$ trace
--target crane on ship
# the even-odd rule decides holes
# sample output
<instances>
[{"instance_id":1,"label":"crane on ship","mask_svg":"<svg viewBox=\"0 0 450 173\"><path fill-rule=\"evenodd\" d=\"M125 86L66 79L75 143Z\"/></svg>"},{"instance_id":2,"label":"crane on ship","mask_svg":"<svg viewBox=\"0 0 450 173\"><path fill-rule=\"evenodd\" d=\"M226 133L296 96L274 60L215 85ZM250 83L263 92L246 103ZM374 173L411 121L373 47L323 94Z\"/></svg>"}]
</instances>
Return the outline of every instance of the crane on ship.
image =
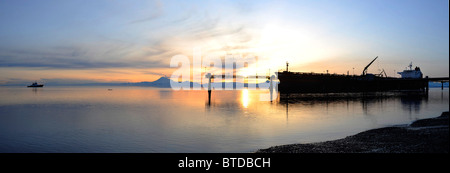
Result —
<instances>
[{"instance_id":1,"label":"crane on ship","mask_svg":"<svg viewBox=\"0 0 450 173\"><path fill-rule=\"evenodd\" d=\"M379 75L383 77L383 73L384 75L384 77L388 77L384 69L383 68Z\"/></svg>"},{"instance_id":2,"label":"crane on ship","mask_svg":"<svg viewBox=\"0 0 450 173\"><path fill-rule=\"evenodd\" d=\"M362 76L367 75L367 70L370 65L378 58L378 56L370 62L364 69L362 73Z\"/></svg>"}]
</instances>

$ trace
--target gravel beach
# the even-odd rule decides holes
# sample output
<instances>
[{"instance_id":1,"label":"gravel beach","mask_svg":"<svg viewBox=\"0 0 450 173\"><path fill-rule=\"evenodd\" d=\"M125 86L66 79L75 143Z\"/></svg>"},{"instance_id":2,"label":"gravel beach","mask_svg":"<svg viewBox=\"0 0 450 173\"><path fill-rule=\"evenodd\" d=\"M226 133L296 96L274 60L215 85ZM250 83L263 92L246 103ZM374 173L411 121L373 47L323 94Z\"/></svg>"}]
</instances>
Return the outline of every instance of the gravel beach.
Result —
<instances>
[{"instance_id":1,"label":"gravel beach","mask_svg":"<svg viewBox=\"0 0 450 173\"><path fill-rule=\"evenodd\" d=\"M275 146L265 149L261 149L255 152L258 153L449 153L449 112L443 112L440 117L418 120L408 125L388 127L370 130L340 139L331 141L305 144L294 144Z\"/></svg>"}]
</instances>

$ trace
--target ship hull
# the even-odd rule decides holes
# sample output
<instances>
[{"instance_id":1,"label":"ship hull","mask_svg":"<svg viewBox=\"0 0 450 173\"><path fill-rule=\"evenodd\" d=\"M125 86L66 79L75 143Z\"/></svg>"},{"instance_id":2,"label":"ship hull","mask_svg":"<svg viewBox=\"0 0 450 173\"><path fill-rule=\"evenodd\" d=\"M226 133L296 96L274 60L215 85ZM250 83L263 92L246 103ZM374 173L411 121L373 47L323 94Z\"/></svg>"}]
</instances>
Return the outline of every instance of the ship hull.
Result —
<instances>
[{"instance_id":1,"label":"ship hull","mask_svg":"<svg viewBox=\"0 0 450 173\"><path fill-rule=\"evenodd\" d=\"M29 85L31 86L26 86L29 87L43 87L45 85Z\"/></svg>"},{"instance_id":2,"label":"ship hull","mask_svg":"<svg viewBox=\"0 0 450 173\"><path fill-rule=\"evenodd\" d=\"M372 75L359 76L347 75L318 74L309 73L280 72L278 78L280 82L278 85L278 91L285 93L289 93L293 92L298 93L324 93L347 92L361 92L384 91L418 90L426 90L428 82L423 79L414 79L392 78L380 77Z\"/></svg>"}]
</instances>

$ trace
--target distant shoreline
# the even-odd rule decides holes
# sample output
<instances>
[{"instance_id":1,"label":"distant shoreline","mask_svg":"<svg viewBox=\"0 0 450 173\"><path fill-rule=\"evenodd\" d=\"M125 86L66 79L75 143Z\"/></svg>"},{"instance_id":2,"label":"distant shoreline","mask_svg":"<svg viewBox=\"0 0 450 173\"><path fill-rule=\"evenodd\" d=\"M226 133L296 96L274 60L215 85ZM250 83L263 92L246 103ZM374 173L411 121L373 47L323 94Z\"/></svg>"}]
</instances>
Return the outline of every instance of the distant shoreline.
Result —
<instances>
[{"instance_id":1,"label":"distant shoreline","mask_svg":"<svg viewBox=\"0 0 450 173\"><path fill-rule=\"evenodd\" d=\"M170 82L173 82L170 78L162 77L154 81L130 82L101 82L76 80L72 81L63 80L61 81L56 80L52 81L42 81L37 83L43 83L46 87L49 86L101 86L105 87L122 86L135 86L146 87L167 88L171 88ZM0 84L0 86L16 86L20 87L27 86L31 83L28 81L22 81L17 83L6 83ZM429 82L429 88L441 88L442 84L439 82ZM195 82L184 81L183 83L190 86L201 86L201 83ZM443 85L444 88L449 88L449 82L445 82ZM242 85L248 85L246 84L237 82L236 84L231 83L231 85L241 84ZM226 86L228 82L222 84L222 89ZM266 82L261 82L263 83L258 83L259 86ZM252 83L253 86L257 84Z\"/></svg>"},{"instance_id":2,"label":"distant shoreline","mask_svg":"<svg viewBox=\"0 0 450 173\"><path fill-rule=\"evenodd\" d=\"M440 117L417 120L408 125L403 125L374 129L363 132L337 140L304 144L292 144L275 146L265 149L260 149L255 153L449 153L449 112L447 111L442 113Z\"/></svg>"}]
</instances>

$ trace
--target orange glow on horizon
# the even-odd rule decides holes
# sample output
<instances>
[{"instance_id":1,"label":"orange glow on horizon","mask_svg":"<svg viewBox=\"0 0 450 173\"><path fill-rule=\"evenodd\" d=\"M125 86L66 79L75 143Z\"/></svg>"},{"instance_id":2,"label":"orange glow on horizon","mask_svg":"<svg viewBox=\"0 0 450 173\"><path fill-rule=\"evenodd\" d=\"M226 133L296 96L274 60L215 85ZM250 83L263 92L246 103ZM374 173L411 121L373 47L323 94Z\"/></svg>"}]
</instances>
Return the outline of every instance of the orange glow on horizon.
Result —
<instances>
[{"instance_id":1,"label":"orange glow on horizon","mask_svg":"<svg viewBox=\"0 0 450 173\"><path fill-rule=\"evenodd\" d=\"M26 80L44 80L63 79L67 79L85 81L108 82L133 82L154 81L164 76L168 76L172 73L172 69L167 68L151 69L148 70L144 69L133 69L129 68L123 69L50 69L28 68L2 68L0 71L2 74L6 74L9 78L22 78ZM25 76L28 78L23 78Z\"/></svg>"}]
</instances>

